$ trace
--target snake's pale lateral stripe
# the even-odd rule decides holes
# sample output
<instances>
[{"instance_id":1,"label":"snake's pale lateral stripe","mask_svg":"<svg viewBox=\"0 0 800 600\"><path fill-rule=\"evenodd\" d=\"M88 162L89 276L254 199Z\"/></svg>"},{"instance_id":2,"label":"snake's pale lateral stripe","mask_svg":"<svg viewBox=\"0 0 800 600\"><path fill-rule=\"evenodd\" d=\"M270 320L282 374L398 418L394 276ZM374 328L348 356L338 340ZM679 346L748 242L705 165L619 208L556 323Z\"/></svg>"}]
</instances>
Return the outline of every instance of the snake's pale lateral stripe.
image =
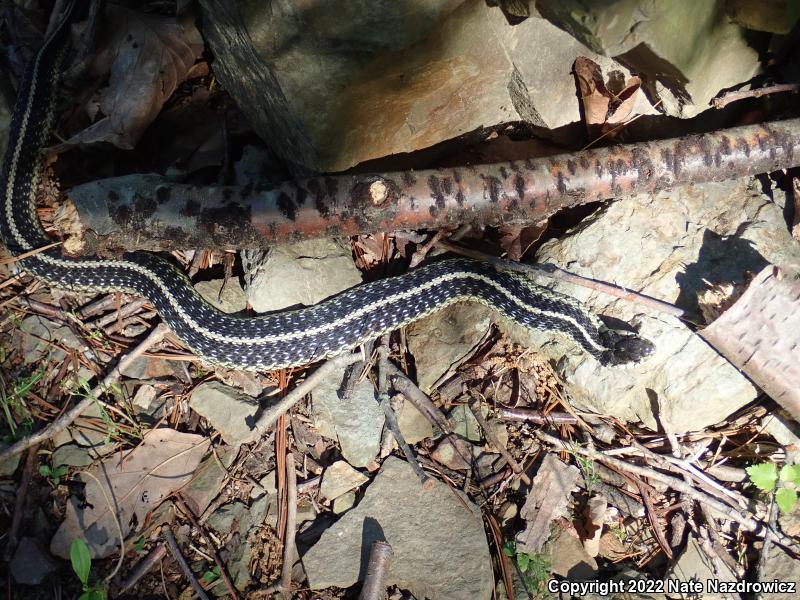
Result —
<instances>
[{"instance_id":1,"label":"snake's pale lateral stripe","mask_svg":"<svg viewBox=\"0 0 800 600\"><path fill-rule=\"evenodd\" d=\"M164 260L144 253L126 254L121 260L61 258L59 249L49 249L18 261L23 268L54 286L87 291L125 291L146 296L173 330L195 353L212 363L243 369L273 369L300 365L344 352L360 344L419 319L456 302L472 299L496 310L506 317L532 329L542 329L568 336L604 364L635 360L646 350L635 336L622 337L606 329L592 313L575 300L537 286L515 274L499 272L489 266L465 260L441 261L398 277L360 286L315 306L304 309L250 318L222 313L204 302L184 275ZM35 198L42 170L39 154L52 129L55 84L66 45L68 24L77 3L70 2L66 18L39 51L26 72L12 122L9 145L3 170L5 196L1 223L4 242L15 256L50 243L35 214Z\"/></svg>"}]
</instances>

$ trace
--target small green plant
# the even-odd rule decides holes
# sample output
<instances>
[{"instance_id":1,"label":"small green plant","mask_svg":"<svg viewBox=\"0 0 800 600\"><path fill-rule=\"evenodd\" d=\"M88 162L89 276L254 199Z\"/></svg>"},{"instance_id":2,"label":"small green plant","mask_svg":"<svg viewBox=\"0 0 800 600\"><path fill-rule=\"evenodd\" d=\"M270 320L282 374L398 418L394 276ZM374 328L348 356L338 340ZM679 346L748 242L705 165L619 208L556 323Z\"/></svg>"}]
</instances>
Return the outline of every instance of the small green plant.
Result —
<instances>
[{"instance_id":1,"label":"small green plant","mask_svg":"<svg viewBox=\"0 0 800 600\"><path fill-rule=\"evenodd\" d=\"M90 579L91 565L91 557L88 546L84 540L76 537L72 542L70 548L70 558L72 567L81 583L83 593L79 596L78 600L106 600L106 591L103 584Z\"/></svg>"},{"instance_id":2,"label":"small green plant","mask_svg":"<svg viewBox=\"0 0 800 600\"><path fill-rule=\"evenodd\" d=\"M546 586L547 582L550 577L550 562L549 557L542 553L529 554L517 551L515 541L508 541L503 546L502 552L514 561L525 586L528 592L542 598L549 596Z\"/></svg>"},{"instance_id":3,"label":"small green plant","mask_svg":"<svg viewBox=\"0 0 800 600\"><path fill-rule=\"evenodd\" d=\"M44 376L45 372L45 368L40 368L29 376L20 378L13 385L8 395L0 395L0 405L9 428L12 439L16 439L17 433L17 424L14 417L14 412L19 413L25 411L25 399L35 384L39 382Z\"/></svg>"},{"instance_id":4,"label":"small green plant","mask_svg":"<svg viewBox=\"0 0 800 600\"><path fill-rule=\"evenodd\" d=\"M134 544L134 548L135 552L140 553L144 552L144 546L146 542L144 536L140 536L136 541Z\"/></svg>"},{"instance_id":5,"label":"small green plant","mask_svg":"<svg viewBox=\"0 0 800 600\"><path fill-rule=\"evenodd\" d=\"M574 457L583 475L586 485L587 491L591 492L595 485L600 482L600 478L597 472L594 460L582 456L574 452Z\"/></svg>"},{"instance_id":6,"label":"small green plant","mask_svg":"<svg viewBox=\"0 0 800 600\"><path fill-rule=\"evenodd\" d=\"M82 398L91 398L97 406L99 411L99 416L106 429L106 433L104 441L107 445L113 436L117 433L117 425L111 418L108 412L100 401L96 397L93 392L92 388L87 379L79 378L77 384L77 388L70 394ZM110 388L116 393L117 390Z\"/></svg>"},{"instance_id":7,"label":"small green plant","mask_svg":"<svg viewBox=\"0 0 800 600\"><path fill-rule=\"evenodd\" d=\"M203 584L207 586L212 583L218 580L221 576L221 572L218 566L214 565L213 567L205 571L201 577Z\"/></svg>"},{"instance_id":8,"label":"small green plant","mask_svg":"<svg viewBox=\"0 0 800 600\"><path fill-rule=\"evenodd\" d=\"M57 487L66 474L67 472L67 466L63 465L53 466L45 464L39 466L39 474L48 479L53 487Z\"/></svg>"},{"instance_id":9,"label":"small green plant","mask_svg":"<svg viewBox=\"0 0 800 600\"><path fill-rule=\"evenodd\" d=\"M780 486L775 493L775 502L783 513L791 512L798 500L798 489L800 489L800 465L784 465L778 473L775 463L761 463L745 468L750 480L756 487L765 492L771 492L779 482Z\"/></svg>"}]
</instances>

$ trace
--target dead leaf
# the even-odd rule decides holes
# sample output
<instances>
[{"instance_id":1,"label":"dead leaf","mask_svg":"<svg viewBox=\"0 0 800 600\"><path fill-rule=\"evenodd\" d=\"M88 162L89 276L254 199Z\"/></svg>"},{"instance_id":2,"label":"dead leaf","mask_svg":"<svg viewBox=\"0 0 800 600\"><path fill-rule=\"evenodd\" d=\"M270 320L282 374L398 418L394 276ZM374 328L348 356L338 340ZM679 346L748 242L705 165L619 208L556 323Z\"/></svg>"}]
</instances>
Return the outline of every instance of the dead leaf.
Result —
<instances>
[{"instance_id":1,"label":"dead leaf","mask_svg":"<svg viewBox=\"0 0 800 600\"><path fill-rule=\"evenodd\" d=\"M791 232L794 239L799 240L800 242L800 178L793 178L792 180L794 204L794 212Z\"/></svg>"},{"instance_id":2,"label":"dead leaf","mask_svg":"<svg viewBox=\"0 0 800 600\"><path fill-rule=\"evenodd\" d=\"M581 473L576 466L567 465L553 455L548 453L544 458L532 484L524 505L519 514L527 523L526 529L517 535L516 539L518 551L532 554L540 551L550 534L550 524L565 513L571 492Z\"/></svg>"},{"instance_id":3,"label":"dead leaf","mask_svg":"<svg viewBox=\"0 0 800 600\"><path fill-rule=\"evenodd\" d=\"M201 36L189 18L179 22L175 19L140 13L117 5L109 4L107 8L107 23L110 27L108 40L92 65L92 72L102 75L110 71L109 84L99 92L98 107L104 117L68 140L67 144L107 142L124 149L132 149L143 132L157 116L165 102L190 71L203 48Z\"/></svg>"},{"instance_id":4,"label":"dead leaf","mask_svg":"<svg viewBox=\"0 0 800 600\"><path fill-rule=\"evenodd\" d=\"M526 226L512 225L504 225L497 228L500 235L500 245L507 252L509 260L519 261L527 251L542 235L546 230L549 222L545 220L533 225Z\"/></svg>"},{"instance_id":5,"label":"dead leaf","mask_svg":"<svg viewBox=\"0 0 800 600\"><path fill-rule=\"evenodd\" d=\"M55 555L67 559L70 555L70 546L73 539L80 537L86 541L93 558L105 558L119 549L119 535L112 510L116 512L125 537L137 526L144 524L147 514L159 506L164 499L190 481L197 466L208 448L209 440L203 436L181 433L171 429L155 429L145 435L141 444L121 459L116 453L89 471L103 486L86 476L85 503L72 496L67 505L65 519L51 541L50 550Z\"/></svg>"},{"instance_id":6,"label":"dead leaf","mask_svg":"<svg viewBox=\"0 0 800 600\"><path fill-rule=\"evenodd\" d=\"M627 122L630 118L641 86L641 80L634 76L623 82L623 76L621 72L615 71L610 74L607 83L599 65L586 57L578 57L574 64L574 71L584 109L585 122L590 136L602 135L614 130L617 125Z\"/></svg>"}]
</instances>

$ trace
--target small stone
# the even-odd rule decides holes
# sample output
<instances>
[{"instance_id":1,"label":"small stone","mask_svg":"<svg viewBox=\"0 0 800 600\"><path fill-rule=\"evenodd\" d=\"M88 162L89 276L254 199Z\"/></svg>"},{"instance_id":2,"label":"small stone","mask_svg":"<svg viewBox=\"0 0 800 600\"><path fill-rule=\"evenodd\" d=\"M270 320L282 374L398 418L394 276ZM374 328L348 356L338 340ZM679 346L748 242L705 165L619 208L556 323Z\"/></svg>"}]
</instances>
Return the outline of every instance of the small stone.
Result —
<instances>
[{"instance_id":1,"label":"small stone","mask_svg":"<svg viewBox=\"0 0 800 600\"><path fill-rule=\"evenodd\" d=\"M343 494L358 487L369 479L344 461L337 461L327 468L323 474L320 486L320 496L325 499L330 500L334 500Z\"/></svg>"},{"instance_id":2,"label":"small stone","mask_svg":"<svg viewBox=\"0 0 800 600\"><path fill-rule=\"evenodd\" d=\"M87 449L76 444L69 443L56 448L51 457L51 464L55 467L62 465L77 467L82 467L90 465L93 461Z\"/></svg>"},{"instance_id":3,"label":"small stone","mask_svg":"<svg viewBox=\"0 0 800 600\"><path fill-rule=\"evenodd\" d=\"M354 491L350 491L338 497L333 502L332 509L334 514L339 515L345 512L354 506L356 499L356 494Z\"/></svg>"},{"instance_id":4,"label":"small stone","mask_svg":"<svg viewBox=\"0 0 800 600\"><path fill-rule=\"evenodd\" d=\"M472 445L466 440L455 435L449 435L442 439L432 453L432 458L437 462L453 470L461 470L471 468L472 450Z\"/></svg>"},{"instance_id":5,"label":"small stone","mask_svg":"<svg viewBox=\"0 0 800 600\"><path fill-rule=\"evenodd\" d=\"M260 407L257 400L231 387L215 381L199 384L193 391L188 405L199 414L208 420L212 427L219 431L226 444L237 445L258 439L259 434L255 427L255 415Z\"/></svg>"},{"instance_id":6,"label":"small stone","mask_svg":"<svg viewBox=\"0 0 800 600\"><path fill-rule=\"evenodd\" d=\"M551 573L571 580L582 581L596 578L598 567L596 561L585 550L582 543L566 531L562 531L560 535L551 544Z\"/></svg>"},{"instance_id":7,"label":"small stone","mask_svg":"<svg viewBox=\"0 0 800 600\"><path fill-rule=\"evenodd\" d=\"M39 362L48 356L55 361L63 361L66 353L54 344L77 350L84 345L67 326L63 326L42 317L34 315L24 319L17 330L22 338L21 346L23 357L23 361L29 364Z\"/></svg>"},{"instance_id":8,"label":"small stone","mask_svg":"<svg viewBox=\"0 0 800 600\"><path fill-rule=\"evenodd\" d=\"M133 406L139 414L143 414L152 417L164 406L164 401L158 402L156 400L160 395L158 390L154 385L144 384L138 388L132 400Z\"/></svg>"},{"instance_id":9,"label":"small stone","mask_svg":"<svg viewBox=\"0 0 800 600\"><path fill-rule=\"evenodd\" d=\"M251 251L243 256L246 268L247 296L251 306L258 312L274 311L297 305L314 305L325 299L362 282L361 274L353 262L350 246L325 238L277 246L266 254Z\"/></svg>"},{"instance_id":10,"label":"small stone","mask_svg":"<svg viewBox=\"0 0 800 600\"><path fill-rule=\"evenodd\" d=\"M237 454L234 447L222 447L217 450L217 456L210 455L203 460L197 468L191 481L181 492L196 515L202 514L221 491L220 487L226 473L220 466L220 461L227 470L234 461Z\"/></svg>"},{"instance_id":11,"label":"small stone","mask_svg":"<svg viewBox=\"0 0 800 600\"><path fill-rule=\"evenodd\" d=\"M276 471L273 470L259 480L260 488L256 486L253 487L250 492L250 498L255 499L260 498L266 495L277 495L276 475Z\"/></svg>"},{"instance_id":12,"label":"small stone","mask_svg":"<svg viewBox=\"0 0 800 600\"><path fill-rule=\"evenodd\" d=\"M344 459L354 467L365 467L372 461L379 451L381 434L384 423L384 414L377 401L372 383L366 380L356 384L349 398L344 399L339 397L339 389L342 384L342 371L313 390L312 395L314 422L318 430L323 436L338 440Z\"/></svg>"},{"instance_id":13,"label":"small stone","mask_svg":"<svg viewBox=\"0 0 800 600\"><path fill-rule=\"evenodd\" d=\"M223 279L197 282L194 286L196 291L210 304L223 312L231 314L245 310L247 306L247 297L237 278L231 277L226 281ZM220 296L220 289L222 292Z\"/></svg>"},{"instance_id":14,"label":"small stone","mask_svg":"<svg viewBox=\"0 0 800 600\"><path fill-rule=\"evenodd\" d=\"M0 477L11 477L15 472L19 465L20 459L23 453L18 452L0 463ZM0 450L5 450L9 445L1 442L0 443Z\"/></svg>"},{"instance_id":15,"label":"small stone","mask_svg":"<svg viewBox=\"0 0 800 600\"><path fill-rule=\"evenodd\" d=\"M454 433L470 441L478 442L483 439L482 431L478 422L467 405L460 405L453 408L448 415ZM483 412L486 407L482 407Z\"/></svg>"},{"instance_id":16,"label":"small stone","mask_svg":"<svg viewBox=\"0 0 800 600\"><path fill-rule=\"evenodd\" d=\"M98 454L106 454L114 448L114 444L110 442L111 431L110 426L104 422L102 417L104 409L99 403L95 402L88 407L67 429L60 432L54 436L53 441L56 447L73 442L83 447L93 448Z\"/></svg>"},{"instance_id":17,"label":"small stone","mask_svg":"<svg viewBox=\"0 0 800 600\"><path fill-rule=\"evenodd\" d=\"M433 427L429 420L418 410L414 404L406 400L398 418L398 423L400 431L407 442L411 445L433 436Z\"/></svg>"},{"instance_id":18,"label":"small stone","mask_svg":"<svg viewBox=\"0 0 800 600\"><path fill-rule=\"evenodd\" d=\"M208 518L207 525L216 532L221 535L227 536L234 531L238 531L241 535L245 535L250 526L249 509L247 505L239 501L235 501L222 506L218 509Z\"/></svg>"},{"instance_id":19,"label":"small stone","mask_svg":"<svg viewBox=\"0 0 800 600\"><path fill-rule=\"evenodd\" d=\"M29 537L22 537L9 566L11 575L17 583L24 585L39 585L51 574L57 571L60 565L44 550L36 539Z\"/></svg>"},{"instance_id":20,"label":"small stone","mask_svg":"<svg viewBox=\"0 0 800 600\"><path fill-rule=\"evenodd\" d=\"M433 385L451 366L471 350L483 337L491 324L495 314L491 309L476 303L457 303L434 313L409 325L407 329L407 339L410 352L415 357L419 387L426 393L431 393Z\"/></svg>"}]
</instances>

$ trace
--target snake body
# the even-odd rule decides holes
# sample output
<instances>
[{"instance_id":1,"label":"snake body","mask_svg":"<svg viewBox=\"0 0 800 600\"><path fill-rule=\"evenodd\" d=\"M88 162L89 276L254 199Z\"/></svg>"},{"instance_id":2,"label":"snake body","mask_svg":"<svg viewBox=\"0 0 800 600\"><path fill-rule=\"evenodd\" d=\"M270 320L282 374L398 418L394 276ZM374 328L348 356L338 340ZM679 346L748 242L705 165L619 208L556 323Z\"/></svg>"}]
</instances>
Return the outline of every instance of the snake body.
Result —
<instances>
[{"instance_id":1,"label":"snake body","mask_svg":"<svg viewBox=\"0 0 800 600\"><path fill-rule=\"evenodd\" d=\"M637 360L652 350L644 339L607 329L594 314L576 300L535 285L518 274L500 271L482 263L461 259L443 260L398 276L358 286L312 307L254 317L226 314L212 307L198 295L188 278L165 259L147 252L129 252L117 260L64 257L57 248L41 249L51 243L36 215L35 200L43 168L40 155L53 129L57 85L68 44L68 26L75 8L71 2L63 19L32 60L22 81L10 128L9 143L2 169L3 206L0 224L3 242L14 256L25 254L18 262L23 269L51 285L69 290L103 292L122 291L147 297L164 321L191 350L211 363L239 369L264 370L304 365L345 352L454 303L468 300L480 302L527 328L545 330L567 336L604 364L617 364Z\"/></svg>"}]
</instances>

